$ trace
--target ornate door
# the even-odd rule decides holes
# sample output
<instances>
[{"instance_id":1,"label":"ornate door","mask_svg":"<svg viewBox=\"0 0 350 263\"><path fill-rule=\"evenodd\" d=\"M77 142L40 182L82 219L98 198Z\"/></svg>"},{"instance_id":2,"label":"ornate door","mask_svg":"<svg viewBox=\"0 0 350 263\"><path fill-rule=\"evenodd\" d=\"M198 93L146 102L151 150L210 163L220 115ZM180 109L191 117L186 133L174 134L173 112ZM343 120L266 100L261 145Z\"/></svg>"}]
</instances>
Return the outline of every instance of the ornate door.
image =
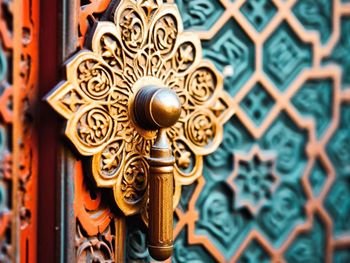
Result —
<instances>
[{"instance_id":1,"label":"ornate door","mask_svg":"<svg viewBox=\"0 0 350 263\"><path fill-rule=\"evenodd\" d=\"M3 0L1 4L0 36L1 40L0 67L1 89L0 124L2 169L0 175L0 261L45 262L151 262L158 258L171 262L350 262L350 2L345 0L57 0L40 2L40 32L38 21L39 1ZM40 102L36 98L44 98L49 103Z\"/></svg>"}]
</instances>

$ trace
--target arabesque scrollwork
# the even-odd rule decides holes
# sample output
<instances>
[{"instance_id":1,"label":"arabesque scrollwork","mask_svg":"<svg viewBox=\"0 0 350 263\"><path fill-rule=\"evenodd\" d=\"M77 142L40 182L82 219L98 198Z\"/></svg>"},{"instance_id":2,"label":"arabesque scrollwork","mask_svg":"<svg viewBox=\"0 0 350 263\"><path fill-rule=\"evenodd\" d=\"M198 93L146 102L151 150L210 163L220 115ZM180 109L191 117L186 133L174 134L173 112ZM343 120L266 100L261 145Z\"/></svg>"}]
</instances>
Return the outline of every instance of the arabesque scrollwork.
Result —
<instances>
[{"instance_id":1,"label":"arabesque scrollwork","mask_svg":"<svg viewBox=\"0 0 350 263\"><path fill-rule=\"evenodd\" d=\"M176 6L162 1L145 1L125 0L116 9L113 22L105 21L95 23L91 37L85 42L85 47L69 60L66 65L66 80L60 83L47 98L52 107L67 120L65 133L82 155L92 157L92 173L98 186L113 189L116 203L126 216L144 212L148 198L147 188L149 173L147 158L157 133L138 126L132 111L136 93L145 85L156 85L174 90L181 101L181 114L177 124L167 129L166 133L176 158L174 173L175 189L181 189L181 185L191 184L202 174L202 158L216 149L222 138L222 125L232 114L232 109L229 109L230 99L223 90L223 78L210 61L202 60L200 39L192 33L184 32L180 15ZM177 190L174 197L174 207L179 202L181 191Z\"/></svg>"}]
</instances>

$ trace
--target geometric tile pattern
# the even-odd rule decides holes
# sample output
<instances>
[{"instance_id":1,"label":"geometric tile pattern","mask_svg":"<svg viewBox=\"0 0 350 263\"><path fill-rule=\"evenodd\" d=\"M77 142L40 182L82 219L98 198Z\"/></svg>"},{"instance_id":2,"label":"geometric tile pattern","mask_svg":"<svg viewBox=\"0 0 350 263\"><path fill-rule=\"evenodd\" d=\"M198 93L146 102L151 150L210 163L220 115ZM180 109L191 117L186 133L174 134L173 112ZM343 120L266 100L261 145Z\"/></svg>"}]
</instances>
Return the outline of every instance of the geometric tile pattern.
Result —
<instances>
[{"instance_id":1,"label":"geometric tile pattern","mask_svg":"<svg viewBox=\"0 0 350 263\"><path fill-rule=\"evenodd\" d=\"M224 139L218 150L205 158L203 175L193 186L186 188L175 213L174 233L176 238L172 262L333 262L348 262L350 257L350 165L350 91L349 87L350 49L350 2L337 0L269 0L174 0L166 1L178 3L187 30L196 30L202 41L204 56L210 59L225 76L224 87L231 96L235 114L224 127ZM151 261L145 245L145 228L128 231L127 256L130 260ZM97 230L108 229L104 221L100 219L105 227ZM100 236L97 231L91 235Z\"/></svg>"},{"instance_id":2,"label":"geometric tile pattern","mask_svg":"<svg viewBox=\"0 0 350 263\"><path fill-rule=\"evenodd\" d=\"M233 97L237 92L251 76L254 71L254 55L255 57L254 45L249 37L235 20L231 19L224 24L219 32L218 32L209 40L201 43L204 48L203 53L205 57L212 61L221 72L223 72L226 77L224 87Z\"/></svg>"},{"instance_id":3,"label":"geometric tile pattern","mask_svg":"<svg viewBox=\"0 0 350 263\"><path fill-rule=\"evenodd\" d=\"M274 102L271 96L270 95L264 88L260 83L257 83L249 92L244 98L241 102L240 105L242 108L247 114L255 124L260 125L268 114L274 104Z\"/></svg>"},{"instance_id":4,"label":"geometric tile pattern","mask_svg":"<svg viewBox=\"0 0 350 263\"><path fill-rule=\"evenodd\" d=\"M263 66L265 72L274 83L278 89L284 91L300 72L305 68L310 67L312 54L311 55L310 45L302 43L298 37L294 33L292 28L285 22L283 22L264 44L263 55Z\"/></svg>"},{"instance_id":5,"label":"geometric tile pattern","mask_svg":"<svg viewBox=\"0 0 350 263\"><path fill-rule=\"evenodd\" d=\"M228 179L228 183L231 184L234 190L236 198L235 202L236 210L242 207L246 207L253 214L257 214L259 210L271 197L277 185L278 178L275 174L275 158L261 151L258 147L254 147L250 153L241 155L239 152L235 153L235 161L234 166L235 168L232 175Z\"/></svg>"},{"instance_id":6,"label":"geometric tile pattern","mask_svg":"<svg viewBox=\"0 0 350 263\"><path fill-rule=\"evenodd\" d=\"M341 23L339 34L339 38L336 42L336 45L328 45L332 49L328 56L323 57L323 62L327 65L331 64L335 64L341 68L342 72L342 77L341 75L342 83L342 88L345 89L350 87L350 74L346 73L350 71L350 59L348 55L350 48L350 18L347 14L340 18L340 25ZM346 9L341 9L346 13L348 9L344 8Z\"/></svg>"},{"instance_id":7,"label":"geometric tile pattern","mask_svg":"<svg viewBox=\"0 0 350 263\"><path fill-rule=\"evenodd\" d=\"M218 20L224 11L224 7L221 5L219 0L180 0L181 3L178 5L180 13L181 13L184 26L185 27L191 30L209 30L212 25Z\"/></svg>"},{"instance_id":8,"label":"geometric tile pattern","mask_svg":"<svg viewBox=\"0 0 350 263\"><path fill-rule=\"evenodd\" d=\"M318 33L322 45L327 43L332 32L332 28L333 4L336 1L322 0L299 0L295 5L292 10L295 15L305 28L310 31L314 31Z\"/></svg>"},{"instance_id":9,"label":"geometric tile pattern","mask_svg":"<svg viewBox=\"0 0 350 263\"><path fill-rule=\"evenodd\" d=\"M225 87L233 98L236 115L225 125L224 139L218 150L205 159L204 176L200 179L188 201L188 210L175 210L178 217L174 233L186 233L187 248L200 246L218 262L276 262L282 260L289 262L329 262L334 258L339 259L349 257L344 248L350 249L350 164L350 91L346 90L350 58L348 20L350 23L350 4L324 0L276 1L249 0L243 1L224 1L220 1L225 10L219 19L206 31L199 31L205 52L212 50L218 51L216 56L226 55L222 49L216 49L215 37L228 38L231 27L234 32L243 32L243 37L232 38L232 46L236 45L243 53L253 49L253 64L250 60L251 54L236 57L239 64L231 63L234 72L250 72L241 83L227 74L225 80ZM269 171L277 177L276 189L271 191L271 177L265 176ZM259 159L251 153L258 148ZM256 199L263 193L270 193L267 197ZM270 14L263 16L259 15L257 10ZM265 9L256 7L265 4L269 6ZM245 65L246 69L242 71L239 65ZM254 186L259 186L260 192L255 191ZM225 65L219 69L225 73ZM220 231L215 225L223 227Z\"/></svg>"},{"instance_id":10,"label":"geometric tile pattern","mask_svg":"<svg viewBox=\"0 0 350 263\"><path fill-rule=\"evenodd\" d=\"M240 10L258 31L262 31L263 29L271 19L276 12L276 10L275 6L271 0L247 0L242 6Z\"/></svg>"},{"instance_id":11,"label":"geometric tile pattern","mask_svg":"<svg viewBox=\"0 0 350 263\"><path fill-rule=\"evenodd\" d=\"M291 101L293 105L298 111L302 117L307 118L311 118L315 120L315 126L317 137L320 138L322 137L332 119L332 112L331 108L333 99L332 88L333 84L331 79L309 79L299 90L293 97Z\"/></svg>"}]
</instances>

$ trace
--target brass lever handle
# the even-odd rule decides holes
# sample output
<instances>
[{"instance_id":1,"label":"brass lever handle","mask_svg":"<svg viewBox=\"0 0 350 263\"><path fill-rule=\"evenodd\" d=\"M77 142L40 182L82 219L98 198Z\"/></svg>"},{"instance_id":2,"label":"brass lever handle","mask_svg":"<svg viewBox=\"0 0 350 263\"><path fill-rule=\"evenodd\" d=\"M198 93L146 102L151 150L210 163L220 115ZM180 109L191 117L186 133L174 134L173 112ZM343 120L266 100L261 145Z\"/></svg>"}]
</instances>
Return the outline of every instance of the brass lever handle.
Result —
<instances>
[{"instance_id":1,"label":"brass lever handle","mask_svg":"<svg viewBox=\"0 0 350 263\"><path fill-rule=\"evenodd\" d=\"M183 32L181 17L176 5L164 1L144 0L122 0L113 11L113 21L97 21L85 43L85 48L68 60L66 66L66 80L59 83L46 99L50 104L66 121L65 134L74 145L81 155L91 158L91 173L98 187L113 190L114 204L126 216L141 214L145 223L149 225L149 251L153 258L163 260L172 254L173 235L172 231L173 211L180 199L182 186L191 184L202 175L203 156L211 153L219 146L223 134L222 127L234 112L230 96L223 89L223 79L221 75L209 61L202 59L202 51L199 38L191 33ZM146 203L149 202L149 212L147 217Z\"/></svg>"},{"instance_id":2,"label":"brass lever handle","mask_svg":"<svg viewBox=\"0 0 350 263\"><path fill-rule=\"evenodd\" d=\"M149 161L150 168L149 191L149 239L148 246L150 255L157 260L165 260L171 256L173 248L173 174L175 159L172 154L166 135L166 131L164 129L160 129L156 140L153 146L152 145Z\"/></svg>"},{"instance_id":3,"label":"brass lever handle","mask_svg":"<svg viewBox=\"0 0 350 263\"><path fill-rule=\"evenodd\" d=\"M150 167L149 190L149 242L148 246L150 254L154 259L161 260L165 260L172 254L173 244L173 176L175 159L168 141L165 128L169 127L175 124L180 117L181 109L181 103L176 93L169 89L150 86L141 89L137 94L135 98L135 108L134 112L136 120L140 126L146 129L159 129L156 140L152 147L148 161Z\"/></svg>"}]
</instances>

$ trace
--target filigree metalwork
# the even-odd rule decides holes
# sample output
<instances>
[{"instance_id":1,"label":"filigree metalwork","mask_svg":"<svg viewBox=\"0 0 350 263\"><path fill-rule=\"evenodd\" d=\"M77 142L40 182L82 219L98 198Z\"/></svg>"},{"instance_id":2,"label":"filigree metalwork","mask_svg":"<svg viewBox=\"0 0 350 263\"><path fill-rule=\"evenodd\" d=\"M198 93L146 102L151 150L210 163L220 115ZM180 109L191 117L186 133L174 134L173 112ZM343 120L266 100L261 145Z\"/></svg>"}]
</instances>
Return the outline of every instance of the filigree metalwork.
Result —
<instances>
[{"instance_id":1,"label":"filigree metalwork","mask_svg":"<svg viewBox=\"0 0 350 263\"><path fill-rule=\"evenodd\" d=\"M98 187L113 188L115 201L120 209L127 215L145 212L148 197L147 188L149 173L147 159L157 132L146 130L137 125L132 110L136 93L144 86L151 85L166 87L175 91L181 101L182 106L180 120L166 132L176 159L174 172L175 184L174 207L180 199L182 185L192 184L202 173L202 156L214 151L222 140L222 125L232 114L229 97L223 90L223 78L209 61L202 60L201 47L199 38L190 33L183 32L182 23L177 7L173 4L167 4L162 1L143 1L125 0L116 9L113 22L97 22L86 46L92 50L84 49L79 52L66 64L67 80L59 84L47 98L52 107L67 120L65 133L82 155L92 157L92 172Z\"/></svg>"}]
</instances>

